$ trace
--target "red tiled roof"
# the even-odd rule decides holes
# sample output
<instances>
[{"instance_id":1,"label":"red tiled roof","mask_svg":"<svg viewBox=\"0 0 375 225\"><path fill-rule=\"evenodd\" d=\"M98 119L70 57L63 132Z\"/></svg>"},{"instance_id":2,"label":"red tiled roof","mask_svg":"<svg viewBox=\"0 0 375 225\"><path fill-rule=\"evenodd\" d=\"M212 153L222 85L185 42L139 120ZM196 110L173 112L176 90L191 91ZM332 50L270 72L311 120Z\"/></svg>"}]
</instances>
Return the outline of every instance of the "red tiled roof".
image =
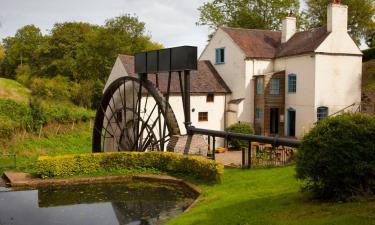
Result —
<instances>
[{"instance_id":1,"label":"red tiled roof","mask_svg":"<svg viewBox=\"0 0 375 225\"><path fill-rule=\"evenodd\" d=\"M299 32L298 32L291 37L287 42L282 44L279 48L276 57L279 57L288 56L306 53L313 52L324 41L329 34L327 31L326 27L319 27L321 28L316 28L309 31Z\"/></svg>"},{"instance_id":2,"label":"red tiled roof","mask_svg":"<svg viewBox=\"0 0 375 225\"><path fill-rule=\"evenodd\" d=\"M199 60L198 63L198 71L192 71L190 77L190 89L191 93L230 93L231 91L209 60ZM134 56L124 55L118 55L125 68L130 76L135 76L134 67ZM171 84L170 89L170 93L180 93L180 84L179 80L178 73L172 73ZM159 88L163 93L167 92L168 75L164 73L158 75L159 84ZM148 79L156 85L156 74L149 74Z\"/></svg>"},{"instance_id":3,"label":"red tiled roof","mask_svg":"<svg viewBox=\"0 0 375 225\"><path fill-rule=\"evenodd\" d=\"M281 44L281 32L277 31L261 30L247 29L237 28L221 27L222 30L227 33L230 37L242 50L248 58L274 58L295 55L312 52L322 43L329 34L325 27L316 28L309 31L299 32L295 33L286 43Z\"/></svg>"},{"instance_id":4,"label":"red tiled roof","mask_svg":"<svg viewBox=\"0 0 375 225\"><path fill-rule=\"evenodd\" d=\"M279 47L281 40L281 32L277 31L261 30L251 29L235 28L225 27L221 27L221 29L228 34L231 38L243 51L247 57L252 58L274 58L276 54L277 48Z\"/></svg>"}]
</instances>

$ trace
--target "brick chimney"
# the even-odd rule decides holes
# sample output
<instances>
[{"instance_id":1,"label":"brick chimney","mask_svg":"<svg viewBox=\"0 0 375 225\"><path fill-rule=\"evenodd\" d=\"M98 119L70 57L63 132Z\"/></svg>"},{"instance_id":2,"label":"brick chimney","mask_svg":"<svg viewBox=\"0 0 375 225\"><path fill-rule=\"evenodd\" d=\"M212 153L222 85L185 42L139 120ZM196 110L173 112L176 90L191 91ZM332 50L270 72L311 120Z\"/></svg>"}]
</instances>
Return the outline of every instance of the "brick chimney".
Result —
<instances>
[{"instance_id":1,"label":"brick chimney","mask_svg":"<svg viewBox=\"0 0 375 225\"><path fill-rule=\"evenodd\" d=\"M282 24L282 37L281 42L284 43L288 41L296 32L296 19L293 15L292 12L289 12L289 15L285 18L283 19Z\"/></svg>"},{"instance_id":2,"label":"brick chimney","mask_svg":"<svg viewBox=\"0 0 375 225\"><path fill-rule=\"evenodd\" d=\"M328 5L327 12L327 31L330 32L347 32L348 11L348 7L346 5L342 5L340 0L332 0L332 2Z\"/></svg>"}]
</instances>

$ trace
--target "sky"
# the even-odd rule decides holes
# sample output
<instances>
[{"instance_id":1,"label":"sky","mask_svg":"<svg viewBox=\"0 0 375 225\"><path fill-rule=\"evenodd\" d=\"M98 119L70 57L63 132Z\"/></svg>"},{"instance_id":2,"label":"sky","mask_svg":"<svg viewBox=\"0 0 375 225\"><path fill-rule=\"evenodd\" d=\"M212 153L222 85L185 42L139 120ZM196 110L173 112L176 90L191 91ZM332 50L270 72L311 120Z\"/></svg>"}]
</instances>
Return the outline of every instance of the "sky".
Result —
<instances>
[{"instance_id":1,"label":"sky","mask_svg":"<svg viewBox=\"0 0 375 225\"><path fill-rule=\"evenodd\" d=\"M199 16L197 8L203 4L206 0L0 0L0 39L14 35L16 30L27 24L33 24L39 27L44 34L48 33L55 22L77 21L88 22L94 24L103 25L106 19L115 17L127 13L138 16L140 20L146 23L146 31L152 36L152 40L160 43L167 47L173 47L183 45L189 45L198 46L198 53L202 52L207 42L207 37L210 32L207 26L195 26Z\"/></svg>"}]
</instances>

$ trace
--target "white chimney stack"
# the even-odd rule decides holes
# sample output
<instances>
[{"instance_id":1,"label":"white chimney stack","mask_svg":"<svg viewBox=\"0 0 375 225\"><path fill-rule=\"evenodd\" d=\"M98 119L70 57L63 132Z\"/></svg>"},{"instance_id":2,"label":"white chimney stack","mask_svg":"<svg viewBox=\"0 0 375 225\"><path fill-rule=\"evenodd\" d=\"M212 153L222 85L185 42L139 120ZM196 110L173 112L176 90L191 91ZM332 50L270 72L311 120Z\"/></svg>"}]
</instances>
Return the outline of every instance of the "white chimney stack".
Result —
<instances>
[{"instance_id":1,"label":"white chimney stack","mask_svg":"<svg viewBox=\"0 0 375 225\"><path fill-rule=\"evenodd\" d=\"M327 31L330 32L347 32L348 11L348 7L346 5L342 5L341 6L340 1L331 1L333 2L328 5L327 14Z\"/></svg>"},{"instance_id":2,"label":"white chimney stack","mask_svg":"<svg viewBox=\"0 0 375 225\"><path fill-rule=\"evenodd\" d=\"M290 12L289 16L284 19L283 18L282 25L282 37L281 42L284 43L288 41L296 32L296 18L291 15L291 13Z\"/></svg>"}]
</instances>

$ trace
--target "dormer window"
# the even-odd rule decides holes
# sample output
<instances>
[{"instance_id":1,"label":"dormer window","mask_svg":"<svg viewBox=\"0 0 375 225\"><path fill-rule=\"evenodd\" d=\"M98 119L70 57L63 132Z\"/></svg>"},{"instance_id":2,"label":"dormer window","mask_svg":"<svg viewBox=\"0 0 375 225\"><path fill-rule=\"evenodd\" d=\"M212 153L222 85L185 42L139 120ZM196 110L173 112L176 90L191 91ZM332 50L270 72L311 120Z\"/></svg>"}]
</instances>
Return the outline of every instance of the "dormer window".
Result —
<instances>
[{"instance_id":1,"label":"dormer window","mask_svg":"<svg viewBox=\"0 0 375 225\"><path fill-rule=\"evenodd\" d=\"M216 48L215 51L215 64L224 64L225 62L225 48Z\"/></svg>"}]
</instances>

